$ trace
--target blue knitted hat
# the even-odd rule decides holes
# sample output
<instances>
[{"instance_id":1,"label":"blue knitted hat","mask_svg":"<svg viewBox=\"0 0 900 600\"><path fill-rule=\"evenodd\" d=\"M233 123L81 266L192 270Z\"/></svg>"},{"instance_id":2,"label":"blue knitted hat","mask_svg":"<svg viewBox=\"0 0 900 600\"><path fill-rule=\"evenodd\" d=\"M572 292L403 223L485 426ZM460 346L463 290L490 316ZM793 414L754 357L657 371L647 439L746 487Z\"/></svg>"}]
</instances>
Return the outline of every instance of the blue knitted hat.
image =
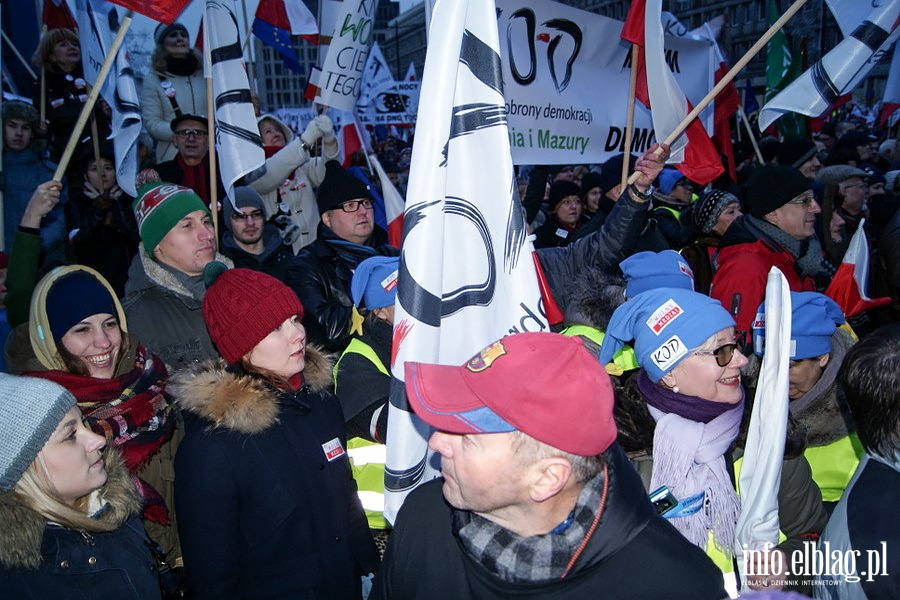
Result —
<instances>
[{"instance_id":1,"label":"blue knitted hat","mask_svg":"<svg viewBox=\"0 0 900 600\"><path fill-rule=\"evenodd\" d=\"M52 336L55 341L59 342L69 329L87 317L97 314L106 313L118 318L115 302L108 289L90 273L83 271L76 271L59 278L53 285L47 295L45 308Z\"/></svg>"},{"instance_id":2,"label":"blue knitted hat","mask_svg":"<svg viewBox=\"0 0 900 600\"><path fill-rule=\"evenodd\" d=\"M637 361L653 382L657 382L667 373L709 338L721 330L735 325L735 321L716 299L689 290L668 288L647 291L636 296L623 304L614 312L607 328L599 357L600 364L607 364L624 344L633 339Z\"/></svg>"},{"instance_id":3,"label":"blue knitted hat","mask_svg":"<svg viewBox=\"0 0 900 600\"><path fill-rule=\"evenodd\" d=\"M791 331L790 358L796 360L817 357L831 352L831 337L839 325L845 322L844 315L836 303L829 297L817 292L791 292ZM754 353L761 356L764 352L765 340L765 301L759 307L753 323L753 337Z\"/></svg>"},{"instance_id":4,"label":"blue knitted hat","mask_svg":"<svg viewBox=\"0 0 900 600\"><path fill-rule=\"evenodd\" d=\"M667 196L670 195L678 181L685 178L685 175L680 172L679 170L671 168L664 168L658 177L660 191Z\"/></svg>"},{"instance_id":5,"label":"blue knitted hat","mask_svg":"<svg viewBox=\"0 0 900 600\"><path fill-rule=\"evenodd\" d=\"M362 261L355 270L351 283L351 295L355 306L371 309L386 307L394 304L398 277L399 257L374 256Z\"/></svg>"},{"instance_id":6,"label":"blue knitted hat","mask_svg":"<svg viewBox=\"0 0 900 600\"><path fill-rule=\"evenodd\" d=\"M625 296L631 298L645 291L660 288L680 288L693 291L694 287L694 279L692 271L686 260L679 254L673 250L668 249L661 252L646 251L637 253L629 257L619 264L626 281Z\"/></svg>"}]
</instances>

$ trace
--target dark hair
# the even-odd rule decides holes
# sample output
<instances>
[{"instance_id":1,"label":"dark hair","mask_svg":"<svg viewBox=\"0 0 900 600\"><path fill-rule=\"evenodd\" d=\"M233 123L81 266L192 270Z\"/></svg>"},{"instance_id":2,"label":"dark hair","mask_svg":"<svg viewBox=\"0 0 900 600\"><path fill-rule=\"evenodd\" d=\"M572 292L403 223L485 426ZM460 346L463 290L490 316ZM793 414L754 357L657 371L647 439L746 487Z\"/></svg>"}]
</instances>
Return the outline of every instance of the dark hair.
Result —
<instances>
[{"instance_id":1,"label":"dark hair","mask_svg":"<svg viewBox=\"0 0 900 600\"><path fill-rule=\"evenodd\" d=\"M867 452L892 459L900 449L900 397L896 394L900 386L900 324L891 324L878 329L852 347L846 355L839 372L839 382L843 389L850 409L856 422L858 435L863 446Z\"/></svg>"},{"instance_id":2,"label":"dark hair","mask_svg":"<svg viewBox=\"0 0 900 600\"><path fill-rule=\"evenodd\" d=\"M67 372L78 375L86 376L90 376L90 371L85 361L69 352L60 341L57 345L57 350L61 359L65 366ZM118 372L119 364L128 353L129 341L127 332L121 330L120 324L121 340L117 358L116 372Z\"/></svg>"}]
</instances>

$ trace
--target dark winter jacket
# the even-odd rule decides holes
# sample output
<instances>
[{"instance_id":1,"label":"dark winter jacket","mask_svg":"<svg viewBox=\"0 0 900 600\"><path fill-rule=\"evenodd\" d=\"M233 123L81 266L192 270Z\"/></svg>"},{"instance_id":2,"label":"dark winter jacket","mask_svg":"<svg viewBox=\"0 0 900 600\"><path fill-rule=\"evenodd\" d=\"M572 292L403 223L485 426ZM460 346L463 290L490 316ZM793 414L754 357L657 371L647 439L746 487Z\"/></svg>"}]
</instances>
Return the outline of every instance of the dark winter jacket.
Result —
<instances>
[{"instance_id":1,"label":"dark winter jacket","mask_svg":"<svg viewBox=\"0 0 900 600\"><path fill-rule=\"evenodd\" d=\"M168 386L185 413L185 435L176 458L176 509L188 584L198 598L360 599L360 575L377 570L377 553L351 476L341 411L335 398L325 390L330 383L330 361L308 345L303 387L297 392L281 392L256 376L234 373L222 362L208 362L175 375Z\"/></svg>"},{"instance_id":2,"label":"dark winter jacket","mask_svg":"<svg viewBox=\"0 0 900 600\"><path fill-rule=\"evenodd\" d=\"M895 508L900 500L900 466L897 459L890 461L878 456L865 454L847 490L835 509L820 539L820 549L828 548L832 556L855 556L855 561L844 559L844 565L854 565L855 574L833 568L818 578L821 582L812 589L817 599L896 599L900 588L900 553L890 551L900 542Z\"/></svg>"},{"instance_id":3,"label":"dark winter jacket","mask_svg":"<svg viewBox=\"0 0 900 600\"><path fill-rule=\"evenodd\" d=\"M54 64L44 69L45 102L45 117L48 122L47 136L50 143L50 159L55 162L59 161L67 144L89 94L89 90L85 81L80 63L71 74L63 73ZM106 139L110 132L109 120L99 102L94 106L93 115L98 124L98 134L101 140ZM34 85L33 104L39 111L41 99L41 83L38 79ZM91 127L88 121L79 139L91 134Z\"/></svg>"},{"instance_id":4,"label":"dark winter jacket","mask_svg":"<svg viewBox=\"0 0 900 600\"><path fill-rule=\"evenodd\" d=\"M634 252L635 247L647 221L647 212L649 203L639 203L631 200L625 192L616 203L614 208L600 229L584 237L577 239L564 248L545 248L536 251L555 299L563 313L568 314L567 306L569 301L565 292L573 280L584 277L589 270L596 270L609 274L619 274L619 263Z\"/></svg>"},{"instance_id":5,"label":"dark winter jacket","mask_svg":"<svg viewBox=\"0 0 900 600\"><path fill-rule=\"evenodd\" d=\"M567 246L573 239L575 234L579 228L587 222L587 219L583 216L572 230L560 224L555 215L550 215L545 223L534 231L535 235L534 248L546 248Z\"/></svg>"},{"instance_id":6,"label":"dark winter jacket","mask_svg":"<svg viewBox=\"0 0 900 600\"><path fill-rule=\"evenodd\" d=\"M330 352L341 352L350 341L351 318L353 303L350 293L350 285L356 265L341 257L326 240L336 236L330 229L320 222L315 241L301 249L295 262L287 269L284 282L295 291L304 308L304 324L309 341L322 346ZM365 245L371 247L377 255L398 256L399 250L387 244L387 232L376 226L372 235Z\"/></svg>"},{"instance_id":7,"label":"dark winter jacket","mask_svg":"<svg viewBox=\"0 0 900 600\"><path fill-rule=\"evenodd\" d=\"M50 598L64 598L68 600L160 599L160 589L154 562L138 515L140 507L133 485L120 459L107 456L108 481L101 490L102 496L110 505L96 520L117 526L110 532L87 532L49 523L47 519L21 503L11 491L0 496L0 597L20 600L44 600Z\"/></svg>"},{"instance_id":8,"label":"dark winter jacket","mask_svg":"<svg viewBox=\"0 0 900 600\"><path fill-rule=\"evenodd\" d=\"M384 443L386 422L391 380L390 374L392 339L393 330L391 324L381 319L370 317L365 320L362 334L354 339L338 360L335 378L335 392L340 402L347 426L348 438L359 437ZM377 357L386 373L360 352L353 351L355 343L365 344ZM373 438L371 424L378 410L376 434Z\"/></svg>"},{"instance_id":9,"label":"dark winter jacket","mask_svg":"<svg viewBox=\"0 0 900 600\"><path fill-rule=\"evenodd\" d=\"M721 573L707 557L653 511L639 479L619 446L615 445L606 453L609 460L609 489L604 512L584 551L566 578L530 584L505 582L471 557L452 529L453 508L445 502L441 479L423 485L409 495L400 511L379 573L376 577L372 598L396 600L419 598L431 600L470 598L503 600L511 598L581 599L614 598L618 600L656 598L695 600L726 598Z\"/></svg>"},{"instance_id":10,"label":"dark winter jacket","mask_svg":"<svg viewBox=\"0 0 900 600\"><path fill-rule=\"evenodd\" d=\"M201 303L174 276L149 257L142 244L131 265L123 305L128 320L129 330L150 350L164 360L172 372L189 364L218 357L218 353L210 338L202 316ZM218 254L216 259L232 266L230 259Z\"/></svg>"},{"instance_id":11,"label":"dark winter jacket","mask_svg":"<svg viewBox=\"0 0 900 600\"><path fill-rule=\"evenodd\" d=\"M682 248L680 253L692 270L694 281L694 291L704 294L709 295L713 277L718 265L718 254L719 238L711 236L701 235L692 243Z\"/></svg>"},{"instance_id":12,"label":"dark winter jacket","mask_svg":"<svg viewBox=\"0 0 900 600\"><path fill-rule=\"evenodd\" d=\"M291 246L284 244L280 235L275 226L268 223L264 225L263 240L264 248L261 254L257 255L252 254L238 246L231 231L225 231L222 236L221 253L232 260L236 268L245 268L263 272L274 277L280 281L284 281L285 274L289 266L295 259Z\"/></svg>"}]
</instances>

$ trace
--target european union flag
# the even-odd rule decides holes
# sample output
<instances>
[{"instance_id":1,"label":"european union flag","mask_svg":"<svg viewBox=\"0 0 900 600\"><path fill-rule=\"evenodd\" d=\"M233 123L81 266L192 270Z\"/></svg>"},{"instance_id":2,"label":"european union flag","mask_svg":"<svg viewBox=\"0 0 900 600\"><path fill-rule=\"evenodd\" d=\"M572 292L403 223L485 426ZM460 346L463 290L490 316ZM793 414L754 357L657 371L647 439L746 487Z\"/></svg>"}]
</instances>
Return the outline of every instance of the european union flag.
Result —
<instances>
[{"instance_id":1,"label":"european union flag","mask_svg":"<svg viewBox=\"0 0 900 600\"><path fill-rule=\"evenodd\" d=\"M282 55L285 67L301 74L305 71L300 64L298 55L293 45L293 40L289 31L278 28L271 24L258 18L253 20L252 30L253 34L261 41L274 49Z\"/></svg>"}]
</instances>

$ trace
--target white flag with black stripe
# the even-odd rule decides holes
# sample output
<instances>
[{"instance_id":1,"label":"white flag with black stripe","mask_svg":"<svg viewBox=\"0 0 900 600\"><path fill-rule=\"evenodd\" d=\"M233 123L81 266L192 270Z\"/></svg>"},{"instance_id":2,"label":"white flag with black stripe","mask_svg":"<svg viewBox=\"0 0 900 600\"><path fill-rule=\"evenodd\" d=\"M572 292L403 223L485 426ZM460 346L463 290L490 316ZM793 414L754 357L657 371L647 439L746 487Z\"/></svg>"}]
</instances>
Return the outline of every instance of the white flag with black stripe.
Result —
<instances>
[{"instance_id":1,"label":"white flag with black stripe","mask_svg":"<svg viewBox=\"0 0 900 600\"><path fill-rule=\"evenodd\" d=\"M110 72L101 90L102 96L112 111L110 139L113 143L117 184L124 192L133 197L137 196L135 181L137 174L137 142L142 126L140 98L124 45L117 53L114 72ZM93 83L120 24L118 7L103 0L77 0L76 7L82 50L83 71L88 84Z\"/></svg>"},{"instance_id":2,"label":"white flag with black stripe","mask_svg":"<svg viewBox=\"0 0 900 600\"><path fill-rule=\"evenodd\" d=\"M793 112L817 118L840 96L853 90L865 77L876 63L883 58L900 33L896 26L900 12L900 0L888 0L873 8L866 18L839 44L763 106L759 115L759 129L764 130L784 113Z\"/></svg>"},{"instance_id":3,"label":"white flag with black stripe","mask_svg":"<svg viewBox=\"0 0 900 600\"><path fill-rule=\"evenodd\" d=\"M385 517L393 521L408 491L438 475L439 461L428 452L429 428L410 411L402 385L405 361L460 365L488 344L508 334L547 329L532 256L533 246L527 235L522 209L513 192L515 186L504 103L494 0L438 0L434 10L421 90L420 113L429 117L419 121L413 149L406 207L394 326L393 382L388 422Z\"/></svg>"},{"instance_id":4,"label":"white flag with black stripe","mask_svg":"<svg viewBox=\"0 0 900 600\"><path fill-rule=\"evenodd\" d=\"M257 125L238 27L233 0L207 0L204 21L204 43L208 44L205 74L212 79L214 105L208 109L215 111L215 138L218 167L229 198L233 198L232 190L236 181L264 164L265 157Z\"/></svg>"}]
</instances>

